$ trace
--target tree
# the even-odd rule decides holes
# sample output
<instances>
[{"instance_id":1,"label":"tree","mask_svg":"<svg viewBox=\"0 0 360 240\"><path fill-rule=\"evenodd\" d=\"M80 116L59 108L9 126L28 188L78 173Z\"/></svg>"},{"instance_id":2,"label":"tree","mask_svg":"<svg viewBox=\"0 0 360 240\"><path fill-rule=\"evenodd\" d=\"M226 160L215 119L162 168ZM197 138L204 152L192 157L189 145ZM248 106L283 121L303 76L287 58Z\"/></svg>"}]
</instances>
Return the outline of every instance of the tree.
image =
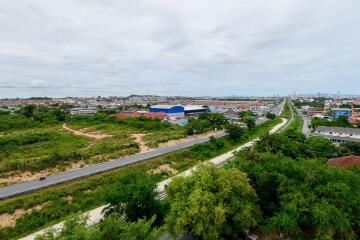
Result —
<instances>
[{"instance_id":1,"label":"tree","mask_svg":"<svg viewBox=\"0 0 360 240\"><path fill-rule=\"evenodd\" d=\"M160 201L155 199L156 194L155 190L156 184L152 176L141 172L129 171L122 175L117 181L116 186L109 189L105 197L106 202L110 204L105 210L106 215L116 214L120 216L124 216L127 221L135 221L144 217L148 219L155 215L157 216L156 223L161 223L164 213L164 211Z\"/></svg>"},{"instance_id":2,"label":"tree","mask_svg":"<svg viewBox=\"0 0 360 240\"><path fill-rule=\"evenodd\" d=\"M228 133L230 139L235 142L240 140L244 133L244 129L239 126L240 125L234 124L230 124L226 125L226 133Z\"/></svg>"},{"instance_id":3,"label":"tree","mask_svg":"<svg viewBox=\"0 0 360 240\"><path fill-rule=\"evenodd\" d=\"M307 147L309 154L311 154L310 157L315 157L328 159L336 155L336 149L335 145L331 143L328 139L322 137L312 136L305 141L305 144Z\"/></svg>"},{"instance_id":4,"label":"tree","mask_svg":"<svg viewBox=\"0 0 360 240\"><path fill-rule=\"evenodd\" d=\"M244 121L247 126L248 129L252 129L255 128L256 124L256 120L255 117L250 116L246 118L245 119Z\"/></svg>"},{"instance_id":5,"label":"tree","mask_svg":"<svg viewBox=\"0 0 360 240\"><path fill-rule=\"evenodd\" d=\"M77 216L79 217L72 218L66 221L63 229L58 233L54 230L50 229L45 234L36 237L36 240L62 240L66 239L75 240L154 240L158 238L160 232L157 228L153 228L152 226L155 220L155 216L149 220L141 219L135 222L127 222L115 216L110 216L106 217L100 222L92 226L87 226L88 216Z\"/></svg>"},{"instance_id":6,"label":"tree","mask_svg":"<svg viewBox=\"0 0 360 240\"><path fill-rule=\"evenodd\" d=\"M27 105L21 108L23 109L20 110L23 115L29 118L31 118L33 115L35 109L35 105Z\"/></svg>"},{"instance_id":7,"label":"tree","mask_svg":"<svg viewBox=\"0 0 360 240\"><path fill-rule=\"evenodd\" d=\"M349 155L360 155L360 142L346 142L348 143L344 143L339 146L342 148L344 148L343 152L345 149Z\"/></svg>"},{"instance_id":8,"label":"tree","mask_svg":"<svg viewBox=\"0 0 360 240\"><path fill-rule=\"evenodd\" d=\"M246 124L248 129L253 129L255 127L256 123L256 118L255 114L251 111L245 111L247 112L243 111L245 112L239 112L239 117L243 123L244 122Z\"/></svg>"},{"instance_id":9,"label":"tree","mask_svg":"<svg viewBox=\"0 0 360 240\"><path fill-rule=\"evenodd\" d=\"M337 120L336 119L337 125L337 126L342 127L348 127L350 125L347 117L345 116L339 116Z\"/></svg>"},{"instance_id":10,"label":"tree","mask_svg":"<svg viewBox=\"0 0 360 240\"><path fill-rule=\"evenodd\" d=\"M269 119L275 119L276 117L277 116L273 113L269 112L266 113L266 118Z\"/></svg>"},{"instance_id":11,"label":"tree","mask_svg":"<svg viewBox=\"0 0 360 240\"><path fill-rule=\"evenodd\" d=\"M166 225L171 233L176 234L183 232L191 233L192 235L206 239L218 239L223 236L230 238L256 225L259 215L258 209L255 204L257 198L253 189L250 185L245 174L235 169L223 170L211 165L205 165L197 170L189 177L177 177L170 183L166 191L170 205L170 211L166 218Z\"/></svg>"},{"instance_id":12,"label":"tree","mask_svg":"<svg viewBox=\"0 0 360 240\"><path fill-rule=\"evenodd\" d=\"M237 168L247 174L258 195L263 217L259 227L264 235L275 234L282 234L285 239L302 239L303 234L307 234L305 238L320 239L329 239L341 237L348 239L356 239L356 235L360 222L360 207L358 203L360 200L360 177L357 172L329 166L321 161L312 159L303 159L295 160L284 156L267 153L257 153L253 151L242 154L229 164L226 168Z\"/></svg>"},{"instance_id":13,"label":"tree","mask_svg":"<svg viewBox=\"0 0 360 240\"><path fill-rule=\"evenodd\" d=\"M226 120L223 114L218 113L214 113L204 112L206 113L201 113L199 117L199 120L205 120L209 121L212 128L216 128L220 129L221 128L226 124Z\"/></svg>"}]
</instances>

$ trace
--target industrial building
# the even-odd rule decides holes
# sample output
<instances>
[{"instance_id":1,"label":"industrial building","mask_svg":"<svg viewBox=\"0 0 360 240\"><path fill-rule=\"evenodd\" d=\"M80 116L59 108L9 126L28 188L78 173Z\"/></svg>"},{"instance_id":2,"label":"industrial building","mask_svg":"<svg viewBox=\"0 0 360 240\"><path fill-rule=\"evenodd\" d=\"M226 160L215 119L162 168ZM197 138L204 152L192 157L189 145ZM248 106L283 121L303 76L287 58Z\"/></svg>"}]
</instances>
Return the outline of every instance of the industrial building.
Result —
<instances>
[{"instance_id":1,"label":"industrial building","mask_svg":"<svg viewBox=\"0 0 360 240\"><path fill-rule=\"evenodd\" d=\"M157 112L164 112L169 117L182 117L185 115L185 111L184 106L180 105L154 105L150 107L149 111L154 113Z\"/></svg>"},{"instance_id":2,"label":"industrial building","mask_svg":"<svg viewBox=\"0 0 360 240\"><path fill-rule=\"evenodd\" d=\"M167 117L166 113L162 112L135 112L131 113L121 113L113 114L110 116L122 119L124 118L128 118L143 117L154 119L156 118L162 120L166 120L167 118Z\"/></svg>"},{"instance_id":3,"label":"industrial building","mask_svg":"<svg viewBox=\"0 0 360 240\"><path fill-rule=\"evenodd\" d=\"M202 113L207 112L208 112L208 107L203 105L186 105L184 108L184 112L186 116L197 116Z\"/></svg>"},{"instance_id":4,"label":"industrial building","mask_svg":"<svg viewBox=\"0 0 360 240\"><path fill-rule=\"evenodd\" d=\"M339 145L339 144L352 141L360 142L360 129L358 128L350 128L336 127L322 126L318 126L315 131L314 135L324 137L328 139L335 144Z\"/></svg>"},{"instance_id":5,"label":"industrial building","mask_svg":"<svg viewBox=\"0 0 360 240\"><path fill-rule=\"evenodd\" d=\"M351 109L345 108L333 108L332 111L332 116L334 119L338 119L340 116L344 116L348 118L351 116Z\"/></svg>"},{"instance_id":6,"label":"industrial building","mask_svg":"<svg viewBox=\"0 0 360 240\"><path fill-rule=\"evenodd\" d=\"M86 108L73 108L69 109L69 113L72 115L76 115L85 116L95 115L97 112L97 108L93 107L88 107Z\"/></svg>"}]
</instances>

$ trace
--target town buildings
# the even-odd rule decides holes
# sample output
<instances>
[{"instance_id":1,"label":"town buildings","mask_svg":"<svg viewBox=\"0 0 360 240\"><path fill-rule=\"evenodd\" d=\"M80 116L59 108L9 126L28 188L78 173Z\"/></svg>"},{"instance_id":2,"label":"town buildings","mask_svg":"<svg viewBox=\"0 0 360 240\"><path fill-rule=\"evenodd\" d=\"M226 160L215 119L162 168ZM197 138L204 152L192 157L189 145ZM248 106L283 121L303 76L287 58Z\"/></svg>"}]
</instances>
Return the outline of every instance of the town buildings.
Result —
<instances>
[{"instance_id":1,"label":"town buildings","mask_svg":"<svg viewBox=\"0 0 360 240\"><path fill-rule=\"evenodd\" d=\"M315 131L314 134L315 135L327 138L328 139L335 144L339 145L339 144L347 142L354 141L360 142L360 128L350 128L336 127L322 126L318 126Z\"/></svg>"}]
</instances>

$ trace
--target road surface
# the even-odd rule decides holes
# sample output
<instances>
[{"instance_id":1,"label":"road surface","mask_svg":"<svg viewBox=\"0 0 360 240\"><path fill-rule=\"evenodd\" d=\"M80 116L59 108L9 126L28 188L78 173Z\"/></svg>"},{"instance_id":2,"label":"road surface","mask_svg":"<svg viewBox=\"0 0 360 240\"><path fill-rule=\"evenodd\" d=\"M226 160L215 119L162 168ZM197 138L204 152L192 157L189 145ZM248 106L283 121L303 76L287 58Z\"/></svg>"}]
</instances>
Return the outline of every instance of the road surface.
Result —
<instances>
[{"instance_id":1,"label":"road surface","mask_svg":"<svg viewBox=\"0 0 360 240\"><path fill-rule=\"evenodd\" d=\"M257 138L244 144L235 149L207 161L215 165L220 166L229 160L233 158L237 151L245 148L250 147L259 139ZM108 205L105 205L92 210L85 213L84 214L89 216L88 225L99 222L103 217L102 210ZM166 196L165 190L165 186L169 184L173 177L160 182L157 185L156 191L159 193L157 199L164 199ZM285 127L288 120L283 118L282 117L282 122L273 127L268 133L272 134L278 131L282 128ZM27 236L19 240L34 240L37 235L41 235L50 229L50 228L46 228L48 229L41 230L37 232ZM197 166L195 166L177 175L178 176L187 176L191 175L192 171L196 169ZM51 229L55 229L57 231L61 230L65 222L62 222L53 226L52 225ZM169 235L163 234L159 240L167 240L171 239ZM188 239L192 239L188 237L182 235L175 238L178 240L182 239L183 240Z\"/></svg>"},{"instance_id":2,"label":"road surface","mask_svg":"<svg viewBox=\"0 0 360 240\"><path fill-rule=\"evenodd\" d=\"M125 166L131 164L137 163L156 157L173 152L193 146L193 145L203 143L208 141L210 137L203 137L198 139L175 145L174 146L156 149L151 151L122 158L78 169L49 176L43 181L35 180L27 182L15 184L6 187L0 188L0 199L2 199L17 195L36 190L57 184L92 175ZM217 137L221 137L226 135L225 131L220 131L213 136Z\"/></svg>"}]
</instances>

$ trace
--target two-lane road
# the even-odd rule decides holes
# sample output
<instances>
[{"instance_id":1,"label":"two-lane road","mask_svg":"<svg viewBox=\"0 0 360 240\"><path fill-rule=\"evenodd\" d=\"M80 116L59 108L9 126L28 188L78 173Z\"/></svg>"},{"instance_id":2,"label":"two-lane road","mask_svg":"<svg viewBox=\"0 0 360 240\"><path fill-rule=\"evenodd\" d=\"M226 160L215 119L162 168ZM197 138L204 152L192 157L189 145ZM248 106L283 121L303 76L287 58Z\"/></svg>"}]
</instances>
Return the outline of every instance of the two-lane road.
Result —
<instances>
[{"instance_id":1,"label":"two-lane road","mask_svg":"<svg viewBox=\"0 0 360 240\"><path fill-rule=\"evenodd\" d=\"M53 175L49 176L43 181L35 180L27 182L11 185L6 187L0 188L0 199L2 199L43 188L53 185L69 181L88 176L103 172L143 161L166 154L190 147L196 144L204 143L209 140L209 137L203 137L201 138L176 145L169 147L161 148L157 149L147 152L126 157L86 167L74 170ZM215 134L214 137L221 137L226 135L224 131L222 131Z\"/></svg>"}]
</instances>

